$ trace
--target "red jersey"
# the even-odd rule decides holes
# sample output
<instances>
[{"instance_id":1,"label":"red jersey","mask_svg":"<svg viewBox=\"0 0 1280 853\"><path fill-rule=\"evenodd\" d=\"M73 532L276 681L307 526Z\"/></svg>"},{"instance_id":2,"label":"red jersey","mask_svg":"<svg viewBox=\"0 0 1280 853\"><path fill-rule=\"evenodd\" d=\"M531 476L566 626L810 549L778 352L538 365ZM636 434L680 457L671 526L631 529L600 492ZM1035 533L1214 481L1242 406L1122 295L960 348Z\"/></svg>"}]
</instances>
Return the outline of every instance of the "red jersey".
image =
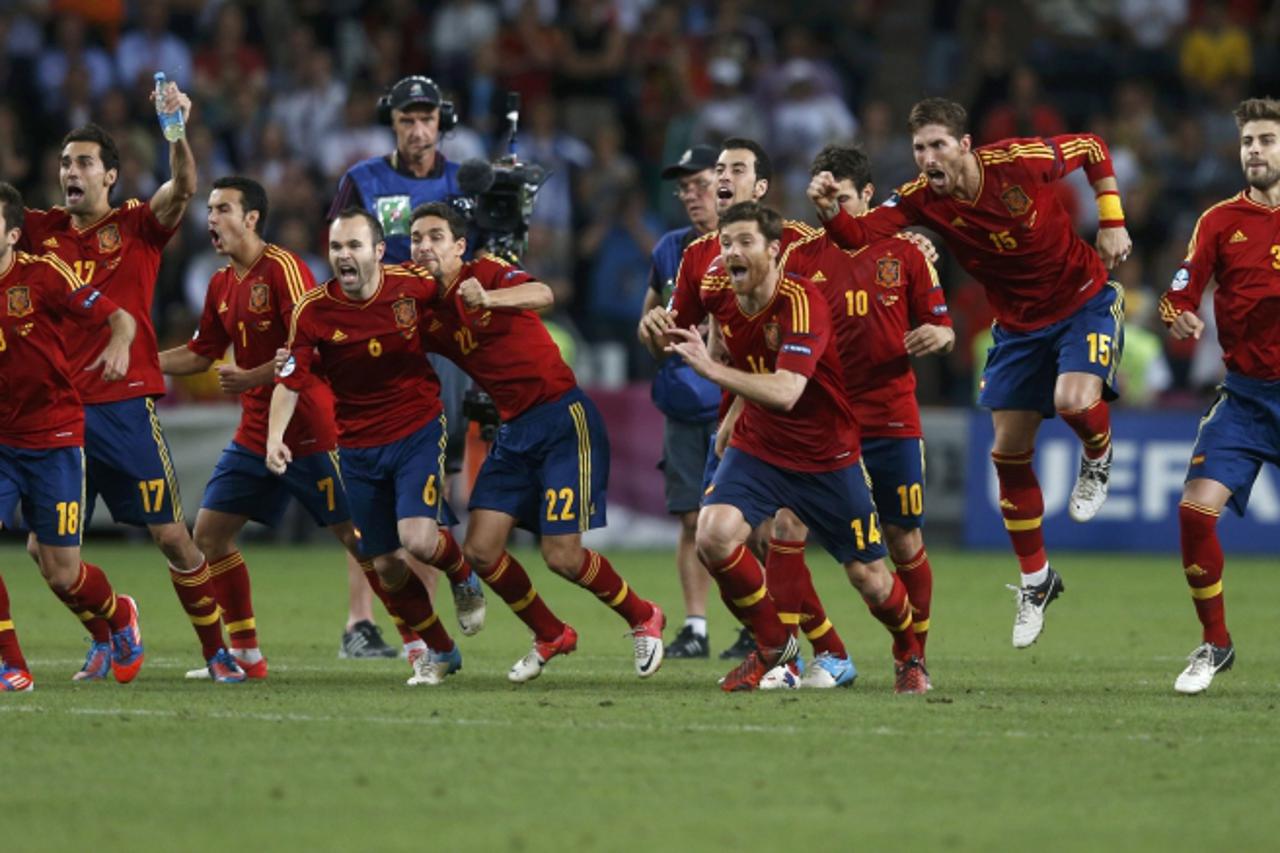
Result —
<instances>
[{"instance_id":1,"label":"red jersey","mask_svg":"<svg viewBox=\"0 0 1280 853\"><path fill-rule=\"evenodd\" d=\"M463 266L423 330L427 348L449 358L475 380L493 399L503 420L510 420L537 405L557 399L576 386L576 379L538 315L531 311L466 309L457 293L457 284L474 276L487 291L508 288L536 279L527 273L492 255L484 254Z\"/></svg>"},{"instance_id":2,"label":"red jersey","mask_svg":"<svg viewBox=\"0 0 1280 853\"><path fill-rule=\"evenodd\" d=\"M131 347L129 372L122 381L105 382L98 371L86 372L83 368L97 358L110 336L106 326L86 334L77 334L68 341L68 355L76 388L85 406L165 393L165 383L159 367L157 340L150 313L162 251L176 229L162 226L147 203L132 198L81 230L73 226L70 214L58 206L47 211L27 209L23 234L23 243L34 251L49 251L59 256L73 269L82 282L111 297L115 303L129 312L137 323L137 332Z\"/></svg>"},{"instance_id":3,"label":"red jersey","mask_svg":"<svg viewBox=\"0 0 1280 853\"><path fill-rule=\"evenodd\" d=\"M976 149L981 179L977 198L971 203L933 191L924 175L903 186L878 207L857 218L842 211L826 225L832 237L842 247L854 249L913 225L925 225L940 234L963 268L983 285L999 324L1008 331L1023 332L1041 329L1073 314L1102 288L1109 275L1097 252L1080 237L1052 184L1077 168L1084 167L1091 182L1113 175L1109 154L1102 139L1089 133L1044 138L1010 139Z\"/></svg>"},{"instance_id":4,"label":"red jersey","mask_svg":"<svg viewBox=\"0 0 1280 853\"><path fill-rule=\"evenodd\" d=\"M220 358L233 345L236 366L248 370L274 360L276 351L287 344L290 320L295 304L316 285L310 270L295 254L269 243L241 278L231 264L216 272L210 280L198 330L186 346L196 354L214 360ZM298 457L335 448L336 440L332 393L325 383L316 379L305 388L285 435L285 442ZM264 456L272 385L257 386L241 394L242 416L233 441Z\"/></svg>"},{"instance_id":5,"label":"red jersey","mask_svg":"<svg viewBox=\"0 0 1280 853\"><path fill-rule=\"evenodd\" d=\"M10 268L0 279L0 425L0 443L13 447L40 449L83 446L83 408L72 382L64 342L89 336L98 339L95 328L119 307L100 292L82 284L72 269L52 254L39 257L16 251ZM64 321L68 318L76 318L78 327Z\"/></svg>"},{"instance_id":6,"label":"red jersey","mask_svg":"<svg viewBox=\"0 0 1280 853\"><path fill-rule=\"evenodd\" d=\"M440 291L436 280L424 269L408 263L395 266L381 265L379 287L367 301L356 302L347 297L335 279L304 294L293 311L288 346L292 353L278 381L299 393L309 390L318 366L334 393L340 445L354 447L372 447L388 444L413 433L442 412L439 379L427 361L418 326L427 312L438 303Z\"/></svg>"},{"instance_id":7,"label":"red jersey","mask_svg":"<svg viewBox=\"0 0 1280 853\"><path fill-rule=\"evenodd\" d=\"M853 412L845 389L839 355L831 343L832 329L829 309L821 291L808 280L790 273L784 274L769 305L752 315L744 314L724 268L717 262L706 271L697 294L676 292L674 312L678 327L697 326L708 313L717 319L734 368L762 374L784 369L809 377L799 400L790 411L768 409L747 399L729 444L778 467L794 471L817 472L841 469L859 460L859 439Z\"/></svg>"},{"instance_id":8,"label":"red jersey","mask_svg":"<svg viewBox=\"0 0 1280 853\"><path fill-rule=\"evenodd\" d=\"M853 251L839 249L822 231L815 237L791 247L783 263L786 269L809 278L827 296L846 385L862 437L921 438L922 430L915 394L916 382L904 341L905 333L920 324L951 325L943 292L933 267L917 247L902 237L890 237Z\"/></svg>"},{"instance_id":9,"label":"red jersey","mask_svg":"<svg viewBox=\"0 0 1280 853\"><path fill-rule=\"evenodd\" d=\"M1189 244L1187 256L1160 302L1161 317L1168 326L1184 311L1197 312L1207 281L1215 278L1214 315L1226 366L1232 371L1251 378L1270 381L1280 379L1280 208L1271 208L1254 202L1245 191L1208 209L1198 220Z\"/></svg>"}]
</instances>

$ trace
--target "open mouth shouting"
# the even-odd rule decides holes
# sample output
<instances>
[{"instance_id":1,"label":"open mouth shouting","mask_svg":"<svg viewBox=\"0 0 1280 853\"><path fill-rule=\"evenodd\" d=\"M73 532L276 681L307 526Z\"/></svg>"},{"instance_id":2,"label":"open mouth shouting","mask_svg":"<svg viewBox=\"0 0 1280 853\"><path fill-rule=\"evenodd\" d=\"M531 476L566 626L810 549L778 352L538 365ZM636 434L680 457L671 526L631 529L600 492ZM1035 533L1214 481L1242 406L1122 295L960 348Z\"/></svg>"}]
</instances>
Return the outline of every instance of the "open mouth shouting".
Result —
<instances>
[{"instance_id":1,"label":"open mouth shouting","mask_svg":"<svg viewBox=\"0 0 1280 853\"><path fill-rule=\"evenodd\" d=\"M357 264L353 261L338 261L335 268L339 282L342 286L346 287L358 284L359 280L359 269Z\"/></svg>"},{"instance_id":2,"label":"open mouth shouting","mask_svg":"<svg viewBox=\"0 0 1280 853\"><path fill-rule=\"evenodd\" d=\"M84 199L85 195L84 189L76 183L68 183L64 191L67 204L68 207L73 207L80 203Z\"/></svg>"}]
</instances>

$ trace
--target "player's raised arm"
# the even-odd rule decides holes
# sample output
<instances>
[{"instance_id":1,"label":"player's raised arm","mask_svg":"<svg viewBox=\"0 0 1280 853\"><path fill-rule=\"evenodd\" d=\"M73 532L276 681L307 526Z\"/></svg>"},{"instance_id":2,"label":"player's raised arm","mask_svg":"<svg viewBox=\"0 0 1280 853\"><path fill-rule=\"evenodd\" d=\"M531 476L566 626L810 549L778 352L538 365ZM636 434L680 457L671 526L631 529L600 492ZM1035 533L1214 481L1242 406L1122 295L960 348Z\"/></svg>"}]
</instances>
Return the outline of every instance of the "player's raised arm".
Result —
<instances>
[{"instance_id":1,"label":"player's raised arm","mask_svg":"<svg viewBox=\"0 0 1280 853\"><path fill-rule=\"evenodd\" d=\"M538 311L551 307L554 303L554 296L549 286L537 280L529 280L513 286L494 289L486 289L477 278L471 277L459 284L459 295L467 309L497 309Z\"/></svg>"},{"instance_id":2,"label":"player's raised arm","mask_svg":"<svg viewBox=\"0 0 1280 853\"><path fill-rule=\"evenodd\" d=\"M767 374L751 373L722 364L712 358L700 333L694 328L673 327L666 333L674 342L666 347L668 352L680 355L697 373L731 392L768 408L789 411L800 398L808 382L808 376L783 369Z\"/></svg>"},{"instance_id":3,"label":"player's raised arm","mask_svg":"<svg viewBox=\"0 0 1280 853\"><path fill-rule=\"evenodd\" d=\"M914 182L893 195L879 206L858 217L850 216L839 203L840 187L831 172L823 171L813 175L807 193L828 233L836 244L845 249L857 249L877 239L888 237L915 223L901 207L903 194L908 191L918 191L924 187L920 181Z\"/></svg>"},{"instance_id":4,"label":"player's raised arm","mask_svg":"<svg viewBox=\"0 0 1280 853\"><path fill-rule=\"evenodd\" d=\"M176 227L184 214L189 201L197 192L197 172L192 151L184 134L169 144L170 179L158 188L150 201L150 207L161 224L169 228ZM164 90L163 110L169 112L177 110L181 112L184 126L189 121L192 103L189 97L172 82L168 82ZM153 92L150 97L154 101L158 95Z\"/></svg>"}]
</instances>

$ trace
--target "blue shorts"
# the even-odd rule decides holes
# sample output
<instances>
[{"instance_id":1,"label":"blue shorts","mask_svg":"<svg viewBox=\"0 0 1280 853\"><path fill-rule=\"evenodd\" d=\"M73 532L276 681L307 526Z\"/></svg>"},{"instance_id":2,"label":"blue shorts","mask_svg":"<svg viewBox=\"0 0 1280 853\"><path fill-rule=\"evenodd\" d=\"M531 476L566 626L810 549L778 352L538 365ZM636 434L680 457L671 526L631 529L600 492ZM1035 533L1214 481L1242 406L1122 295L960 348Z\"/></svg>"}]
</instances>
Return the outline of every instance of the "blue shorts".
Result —
<instances>
[{"instance_id":1,"label":"blue shorts","mask_svg":"<svg viewBox=\"0 0 1280 853\"><path fill-rule=\"evenodd\" d=\"M86 505L91 518L96 497L101 494L115 522L139 526L158 525L184 521L177 479L172 466L169 449L151 397L140 397L122 401L85 406L85 446L87 490Z\"/></svg>"},{"instance_id":2,"label":"blue shorts","mask_svg":"<svg viewBox=\"0 0 1280 853\"><path fill-rule=\"evenodd\" d=\"M0 523L9 528L18 527L17 510L20 504L23 525L34 532L39 543L52 546L77 547L81 544L85 498L84 451L78 447L37 450L0 445Z\"/></svg>"},{"instance_id":3,"label":"blue shorts","mask_svg":"<svg viewBox=\"0 0 1280 853\"><path fill-rule=\"evenodd\" d=\"M730 447L722 458L710 490L704 498L704 505L727 504L739 509L752 529L784 507L794 512L829 553L844 566L853 560L868 564L887 555L864 468L859 463L829 472L796 472L776 467L736 448Z\"/></svg>"},{"instance_id":4,"label":"blue shorts","mask_svg":"<svg viewBox=\"0 0 1280 853\"><path fill-rule=\"evenodd\" d=\"M291 495L298 500L318 525L326 527L348 521L350 516L346 492L343 486L336 451L314 453L293 459L282 476L274 475L266 468L265 457L233 441L223 452L205 489L202 508L247 517L271 527L279 525Z\"/></svg>"},{"instance_id":5,"label":"blue shorts","mask_svg":"<svg viewBox=\"0 0 1280 853\"><path fill-rule=\"evenodd\" d=\"M406 437L381 446L341 448L339 457L342 479L351 511L351 516L359 531L361 557L368 559L393 552L401 547L397 522L406 518L430 518L444 528L456 524L456 520L444 496L446 435L443 414Z\"/></svg>"},{"instance_id":6,"label":"blue shorts","mask_svg":"<svg viewBox=\"0 0 1280 853\"><path fill-rule=\"evenodd\" d=\"M988 351L978 402L981 406L993 410L1039 411L1047 419L1055 416L1054 391L1057 377L1062 373L1081 372L1099 376L1104 381L1103 398L1109 401L1117 398L1115 379L1123 349L1124 333L1123 327L1124 301L1123 288L1116 282L1109 283L1074 314L1045 328L1029 332L1011 332L993 326L994 344Z\"/></svg>"},{"instance_id":7,"label":"blue shorts","mask_svg":"<svg viewBox=\"0 0 1280 853\"><path fill-rule=\"evenodd\" d=\"M924 489L925 475L924 442L919 438L878 437L863 439L861 446L863 464L872 482L872 493L881 523L909 530L920 528L924 521Z\"/></svg>"},{"instance_id":8,"label":"blue shorts","mask_svg":"<svg viewBox=\"0 0 1280 853\"><path fill-rule=\"evenodd\" d=\"M610 451L607 434L597 408L577 386L558 399L534 407L500 426L473 488L469 508L499 511L515 518L519 527L546 535L571 535L606 525L606 517Z\"/></svg>"},{"instance_id":9,"label":"blue shorts","mask_svg":"<svg viewBox=\"0 0 1280 853\"><path fill-rule=\"evenodd\" d=\"M1205 478L1220 482L1232 492L1228 505L1239 515L1244 516L1253 484L1264 462L1280 467L1280 381L1257 380L1229 372L1219 389L1219 395L1201 421L1186 480Z\"/></svg>"}]
</instances>

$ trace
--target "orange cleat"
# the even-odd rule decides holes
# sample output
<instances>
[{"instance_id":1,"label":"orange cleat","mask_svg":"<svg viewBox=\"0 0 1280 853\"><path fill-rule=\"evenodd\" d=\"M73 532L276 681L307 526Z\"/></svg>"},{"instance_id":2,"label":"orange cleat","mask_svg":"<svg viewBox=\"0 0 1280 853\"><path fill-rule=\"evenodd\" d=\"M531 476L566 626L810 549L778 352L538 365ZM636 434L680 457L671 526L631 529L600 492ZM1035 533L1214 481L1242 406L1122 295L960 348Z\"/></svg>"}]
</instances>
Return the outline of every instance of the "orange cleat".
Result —
<instances>
[{"instance_id":1,"label":"orange cleat","mask_svg":"<svg viewBox=\"0 0 1280 853\"><path fill-rule=\"evenodd\" d=\"M129 595L118 595L117 606L128 605L130 614L130 621L125 627L111 633L112 658L111 667L117 682L123 684L131 682L137 675L144 661L144 654L136 601Z\"/></svg>"},{"instance_id":2,"label":"orange cleat","mask_svg":"<svg viewBox=\"0 0 1280 853\"><path fill-rule=\"evenodd\" d=\"M727 692L751 691L758 689L761 681L767 673L777 666L789 663L799 657L799 647L795 637L789 636L786 643L783 647L775 649L760 647L750 653L743 662L728 673L721 681L721 688Z\"/></svg>"},{"instance_id":3,"label":"orange cleat","mask_svg":"<svg viewBox=\"0 0 1280 853\"><path fill-rule=\"evenodd\" d=\"M509 681L523 683L537 678L548 661L558 655L567 655L576 650L578 635L572 627L566 624L560 636L549 642L535 641L532 650L514 664L508 673Z\"/></svg>"}]
</instances>

